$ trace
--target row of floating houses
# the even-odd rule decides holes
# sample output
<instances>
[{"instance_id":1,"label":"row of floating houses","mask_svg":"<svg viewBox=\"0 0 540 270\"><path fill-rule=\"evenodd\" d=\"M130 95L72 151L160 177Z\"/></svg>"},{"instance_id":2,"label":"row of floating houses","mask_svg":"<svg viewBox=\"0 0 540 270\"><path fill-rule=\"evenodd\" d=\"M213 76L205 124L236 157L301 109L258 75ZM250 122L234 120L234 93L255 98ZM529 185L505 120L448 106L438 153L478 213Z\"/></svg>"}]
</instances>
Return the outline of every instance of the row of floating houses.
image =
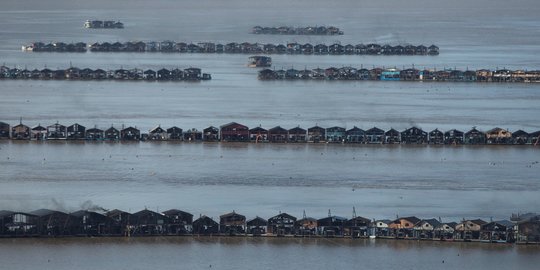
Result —
<instances>
[{"instance_id":1,"label":"row of floating houses","mask_svg":"<svg viewBox=\"0 0 540 270\"><path fill-rule=\"evenodd\" d=\"M36 69L31 70L26 68L22 69L16 67L12 68L5 66L0 66L0 79L29 79L52 80L135 80L158 81L188 81L211 80L211 75L206 73L202 73L201 69L192 67L184 69L169 69L163 68L156 71L151 69L124 69L122 68L114 70L95 69L71 67L66 69L59 69L55 70L46 68L40 70Z\"/></svg>"},{"instance_id":2,"label":"row of floating houses","mask_svg":"<svg viewBox=\"0 0 540 270\"><path fill-rule=\"evenodd\" d=\"M105 29L120 29L124 28L124 24L123 23L119 21L105 20L106 21L98 20L86 20L84 24L85 29L86 28Z\"/></svg>"},{"instance_id":3,"label":"row of floating houses","mask_svg":"<svg viewBox=\"0 0 540 270\"><path fill-rule=\"evenodd\" d=\"M383 45L373 43L352 45L352 44L343 45L336 43L330 45L320 44L311 45L310 43L302 44L294 42L285 44L268 44L244 42L240 43L233 42L224 44L210 42L192 43L170 41L154 42L156 41L147 42L140 41L136 42L117 42L111 43L107 42L99 43L87 44L83 42L71 43L57 42L51 43L35 42L29 45L22 46L22 51L47 52L85 52L89 49L92 52L153 52L198 53L235 53L258 54L294 54L317 55L425 55L439 55L439 48L434 45L429 46L419 45L400 45L392 46L387 44Z\"/></svg>"},{"instance_id":4,"label":"row of floating houses","mask_svg":"<svg viewBox=\"0 0 540 270\"><path fill-rule=\"evenodd\" d=\"M442 81L465 82L540 82L540 70L531 70L533 71L521 70L498 69L492 70L487 69L471 70L445 69L441 70L431 69L417 69L413 67L405 69L375 67L371 69L364 68L344 67L338 68L334 67L330 67L325 69L320 68L299 70L293 68L276 70L274 69L264 69L259 71L258 76L259 80L294 80L298 79L309 80L365 80L388 81Z\"/></svg>"},{"instance_id":5,"label":"row of floating houses","mask_svg":"<svg viewBox=\"0 0 540 270\"><path fill-rule=\"evenodd\" d=\"M331 215L330 210L327 217L317 219L306 216L305 211L301 219L286 213L281 213L267 219L258 216L249 220L244 216L234 211L220 216L219 222L210 217L203 215L196 219L189 213L175 208L160 213L145 209L135 213L130 213L116 209L111 211L102 211L98 212L83 210L70 213L46 209L42 209L30 212L0 211L0 237L108 236L188 235L259 236L324 237L420 239L429 240L454 241L475 241L505 243L540 243L540 216L532 213L511 216L510 220L486 221L478 219L463 220L459 222L443 222L440 218L423 219L413 216L397 218L393 220L376 220L357 216L353 207L352 219Z\"/></svg>"},{"instance_id":6,"label":"row of floating houses","mask_svg":"<svg viewBox=\"0 0 540 270\"><path fill-rule=\"evenodd\" d=\"M398 144L475 145L482 145L486 144L495 145L538 145L540 141L540 131L530 133L520 130L513 132L500 128L496 128L483 132L475 128L465 132L454 129L447 131L441 131L437 129L427 132L417 127L412 127L400 132L394 129L386 131L376 127L365 130L355 127L348 130L342 127L335 127L325 128L317 126L306 129L299 127L288 129L279 126L269 129L265 129L259 126L251 129L244 125L234 122L217 127L211 126L200 131L194 128L185 130L175 126L166 129L159 126L152 129L147 133L142 133L140 129L131 126L118 129L112 126L104 130L96 127L90 128L77 124L67 126L57 123L45 127L40 125L31 128L21 122L11 128L8 123L0 122L0 139L27 140L87 140L126 141L159 141L174 140L178 141L237 142L252 142L261 143L265 142L282 143L323 143L390 144Z\"/></svg>"},{"instance_id":7,"label":"row of floating houses","mask_svg":"<svg viewBox=\"0 0 540 270\"><path fill-rule=\"evenodd\" d=\"M268 27L256 26L252 28L251 34L266 34L289 35L342 35L345 33L338 28L334 26L327 26L329 27L321 26L317 26L295 27L284 26L274 27Z\"/></svg>"}]
</instances>

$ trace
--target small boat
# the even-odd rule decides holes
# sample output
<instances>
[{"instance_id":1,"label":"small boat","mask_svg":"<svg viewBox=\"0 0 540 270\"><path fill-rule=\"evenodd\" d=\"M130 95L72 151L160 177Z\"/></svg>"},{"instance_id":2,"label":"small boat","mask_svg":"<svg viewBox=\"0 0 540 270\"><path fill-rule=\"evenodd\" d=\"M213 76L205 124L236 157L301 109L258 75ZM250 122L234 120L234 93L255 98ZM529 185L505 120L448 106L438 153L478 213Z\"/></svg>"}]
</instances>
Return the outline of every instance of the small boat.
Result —
<instances>
[{"instance_id":1,"label":"small boat","mask_svg":"<svg viewBox=\"0 0 540 270\"><path fill-rule=\"evenodd\" d=\"M263 56L250 56L249 59L248 67L271 67L272 63L272 61L271 57Z\"/></svg>"}]
</instances>

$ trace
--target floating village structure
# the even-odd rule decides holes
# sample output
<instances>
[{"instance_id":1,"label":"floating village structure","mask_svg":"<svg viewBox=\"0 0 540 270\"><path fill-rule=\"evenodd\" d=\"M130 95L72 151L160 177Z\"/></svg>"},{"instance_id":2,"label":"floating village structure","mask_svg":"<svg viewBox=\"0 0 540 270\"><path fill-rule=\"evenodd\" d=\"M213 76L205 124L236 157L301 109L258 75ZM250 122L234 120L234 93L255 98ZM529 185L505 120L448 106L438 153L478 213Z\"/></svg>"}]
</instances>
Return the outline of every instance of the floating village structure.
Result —
<instances>
[{"instance_id":1,"label":"floating village structure","mask_svg":"<svg viewBox=\"0 0 540 270\"><path fill-rule=\"evenodd\" d=\"M267 219L258 216L249 220L245 216L234 211L221 215L218 222L211 217L202 215L194 221L193 214L177 209L171 209L160 213L146 209L134 213L130 213L116 209L110 211L104 210L99 213L94 211L82 210L70 213L47 209L43 209L27 212L0 210L0 237L48 237L71 236L147 236L154 235L163 236L196 235L233 236L303 237L372 238L405 239L421 240L501 243L540 244L540 215L532 213L511 216L510 220L487 221L480 219L466 219L456 222L444 222L440 219L424 219L413 216L399 217L393 220L376 220L358 216L353 207L353 216L349 218L331 215L330 210L327 217L317 219L305 216L300 219L288 213L280 213Z\"/></svg>"},{"instance_id":2,"label":"floating village structure","mask_svg":"<svg viewBox=\"0 0 540 270\"><path fill-rule=\"evenodd\" d=\"M85 21L84 26L85 28L102 29L120 29L124 28L124 24L118 21L113 21L109 20L105 21L97 20L89 20Z\"/></svg>"},{"instance_id":3,"label":"floating village structure","mask_svg":"<svg viewBox=\"0 0 540 270\"><path fill-rule=\"evenodd\" d=\"M260 126L252 128L236 122L225 124L218 128L211 126L200 131L194 128L184 129L174 126L166 129L159 126L153 128L145 132L135 127L122 127L118 129L113 126L106 129L89 128L77 123L67 126L57 123L44 127L39 124L33 127L26 126L21 120L18 125L13 126L4 122L0 122L0 139L25 140L79 140L102 141L151 141L226 142L281 143L331 143L354 144L404 144L427 145L540 145L540 131L530 132L519 130L514 132L497 127L485 132L479 130L475 127L466 132L454 129L443 131L436 129L429 131L425 131L418 127L413 127L400 131L392 128L386 131L376 127L364 130L355 126L349 129L337 126L326 128L315 125L306 130L298 126L289 129L279 126L267 129Z\"/></svg>"},{"instance_id":4,"label":"floating village structure","mask_svg":"<svg viewBox=\"0 0 540 270\"><path fill-rule=\"evenodd\" d=\"M248 67L269 67L272 65L272 61L271 57L265 56L250 56L249 59Z\"/></svg>"},{"instance_id":5,"label":"floating village structure","mask_svg":"<svg viewBox=\"0 0 540 270\"><path fill-rule=\"evenodd\" d=\"M277 27L270 27L254 26L251 31L252 34L261 34L284 35L342 35L345 33L338 28L334 26L327 26L329 27L321 26L294 27L283 26Z\"/></svg>"},{"instance_id":6,"label":"floating village structure","mask_svg":"<svg viewBox=\"0 0 540 270\"><path fill-rule=\"evenodd\" d=\"M87 44L83 42L72 43L56 42L51 43L35 42L21 47L23 51L42 52L85 52L89 50L93 52L152 52L175 53L216 53L239 54L273 54L336 55L439 55L439 47L435 45L426 46L422 45L383 45L374 43L364 44L348 44L344 45L337 43L328 45L324 44L313 44L307 43L303 44L292 42L284 44L240 42L232 42L224 44L209 42L190 43L171 41L163 41L159 42L155 41L146 42L140 41L134 41L130 42L108 42Z\"/></svg>"}]
</instances>

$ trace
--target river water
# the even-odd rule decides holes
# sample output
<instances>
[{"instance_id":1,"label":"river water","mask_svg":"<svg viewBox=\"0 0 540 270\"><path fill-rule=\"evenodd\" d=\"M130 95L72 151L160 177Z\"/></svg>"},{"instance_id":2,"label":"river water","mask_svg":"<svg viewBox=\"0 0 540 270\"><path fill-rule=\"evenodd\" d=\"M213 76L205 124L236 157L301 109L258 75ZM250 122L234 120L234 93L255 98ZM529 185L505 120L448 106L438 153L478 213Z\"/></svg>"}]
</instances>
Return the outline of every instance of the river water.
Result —
<instances>
[{"instance_id":1,"label":"river water","mask_svg":"<svg viewBox=\"0 0 540 270\"><path fill-rule=\"evenodd\" d=\"M236 121L252 127L336 126L403 130L414 125L426 130L455 128L465 131L475 126L484 131L497 126L514 131L521 129L530 132L540 130L540 87L535 84L506 84L282 81L257 81L257 70L246 68L248 55L132 53L96 53L70 54L21 52L20 46L36 41L87 42L157 40L232 42L371 43L439 45L440 56L332 56L272 55L275 68L365 66L477 69L481 68L540 69L540 6L534 0L513 1L340 1L333 3L316 0L306 1L107 1L55 1L3 0L0 12L0 63L23 68L65 68L71 66L97 68L184 68L195 66L212 75L212 80L198 83L27 81L0 81L0 121L17 124L20 118L28 125L72 124L77 122L88 127L135 126L146 131L158 125L200 129ZM150 143L114 143L18 142L0 141L0 208L27 211L45 207L73 211L92 204L134 212L145 207L159 211L175 208L215 217L233 209L249 217L270 217L282 210L301 218L304 209L309 216L324 217L330 208L332 214L350 217L355 206L357 214L371 219L410 215L454 221L464 218L503 219L516 212L540 211L539 147L476 147L303 145L281 144ZM316 269L358 266L407 269L506 268L534 269L538 262L538 248L408 242L389 242L305 240L171 239L154 238L137 240L0 240L0 260L8 269L26 269L37 266L47 269L88 269L93 268L146 269L152 267L198 269L206 268L231 269L273 268L281 262L293 269L308 267ZM342 36L277 36L248 34L254 25L275 26L335 25L346 33ZM85 19L121 20L127 28L120 30L83 29Z\"/></svg>"}]
</instances>

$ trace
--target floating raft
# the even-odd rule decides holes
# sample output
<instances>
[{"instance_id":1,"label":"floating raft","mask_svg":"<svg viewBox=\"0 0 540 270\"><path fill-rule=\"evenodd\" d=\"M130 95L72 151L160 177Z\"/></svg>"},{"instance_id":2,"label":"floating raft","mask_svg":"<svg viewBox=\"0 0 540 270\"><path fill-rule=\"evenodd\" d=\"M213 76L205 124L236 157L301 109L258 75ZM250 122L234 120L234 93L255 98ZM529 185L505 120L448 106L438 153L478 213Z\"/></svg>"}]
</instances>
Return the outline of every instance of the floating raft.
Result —
<instances>
[{"instance_id":1,"label":"floating raft","mask_svg":"<svg viewBox=\"0 0 540 270\"><path fill-rule=\"evenodd\" d=\"M136 68L132 69L120 69L112 70L96 69L71 67L66 69L62 69L54 70L46 68L41 70L35 69L31 70L27 69L11 68L4 66L0 66L0 79L29 79L52 80L122 80L126 81L128 80L135 81L139 80L154 81L188 81L211 80L211 75L206 73L202 73L200 68L172 69L171 70L163 68L157 71L150 69L145 70Z\"/></svg>"},{"instance_id":2,"label":"floating raft","mask_svg":"<svg viewBox=\"0 0 540 270\"><path fill-rule=\"evenodd\" d=\"M339 28L332 26L324 27L326 26L318 26L296 27L281 26L279 27L266 27L256 26L252 28L251 34L261 34L284 35L343 35L344 33Z\"/></svg>"},{"instance_id":3,"label":"floating raft","mask_svg":"<svg viewBox=\"0 0 540 270\"><path fill-rule=\"evenodd\" d=\"M432 45L428 47L423 45L398 45L394 46L377 44L373 43L369 44L358 44L354 45L350 44L343 45L336 43L330 45L320 44L313 45L309 43L303 44L298 43L276 44L266 43L268 44L246 42L240 43L235 42L224 44L210 42L192 43L170 41L154 42L156 41L146 42L139 41L135 42L94 43L89 45L83 42L71 43L56 42L52 43L35 42L21 47L23 51L44 52L85 52L89 50L92 52L153 52L176 53L223 53L238 54L242 53L249 54L293 54L316 55L439 55L439 47Z\"/></svg>"},{"instance_id":4,"label":"floating raft","mask_svg":"<svg viewBox=\"0 0 540 270\"><path fill-rule=\"evenodd\" d=\"M383 81L435 81L440 82L444 81L455 82L509 82L513 83L522 82L540 82L540 70L527 71L523 70L512 70L504 69L490 70L486 69L474 70L459 70L455 69L433 70L426 69L422 70L414 68L405 69L401 70L394 68L387 69L378 67L370 69L363 68L345 67L340 68L332 67L324 69L319 68L311 69L297 70L293 68L285 70L262 69L258 74L259 80L360 80Z\"/></svg>"}]
</instances>

